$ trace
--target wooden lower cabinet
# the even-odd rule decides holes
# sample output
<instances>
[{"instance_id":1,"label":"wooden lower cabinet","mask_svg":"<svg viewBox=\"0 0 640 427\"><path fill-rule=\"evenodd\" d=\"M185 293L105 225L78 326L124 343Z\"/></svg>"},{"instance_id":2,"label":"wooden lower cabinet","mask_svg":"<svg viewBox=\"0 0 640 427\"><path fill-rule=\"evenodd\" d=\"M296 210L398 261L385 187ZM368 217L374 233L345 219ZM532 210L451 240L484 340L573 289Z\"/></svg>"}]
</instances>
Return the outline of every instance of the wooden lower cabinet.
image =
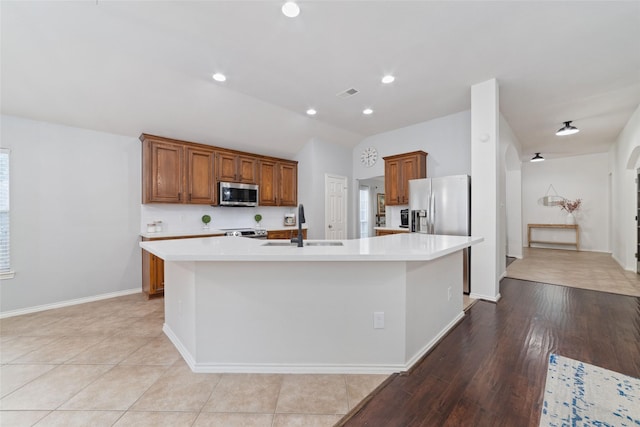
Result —
<instances>
[{"instance_id":1,"label":"wooden lower cabinet","mask_svg":"<svg viewBox=\"0 0 640 427\"><path fill-rule=\"evenodd\" d=\"M409 231L395 230L375 230L376 232L376 236L381 236L393 234L403 233L407 233Z\"/></svg>"},{"instance_id":2,"label":"wooden lower cabinet","mask_svg":"<svg viewBox=\"0 0 640 427\"><path fill-rule=\"evenodd\" d=\"M164 261L156 256L142 249L142 292L149 298L164 295Z\"/></svg>"},{"instance_id":3,"label":"wooden lower cabinet","mask_svg":"<svg viewBox=\"0 0 640 427\"><path fill-rule=\"evenodd\" d=\"M297 228L293 229L273 230L268 230L268 239L289 239L297 237ZM303 239L307 239L307 229L302 229Z\"/></svg>"},{"instance_id":4,"label":"wooden lower cabinet","mask_svg":"<svg viewBox=\"0 0 640 427\"><path fill-rule=\"evenodd\" d=\"M164 260L150 253L143 249L142 252L142 290L149 300L150 299L156 297L160 297L164 295ZM189 238L212 237L222 236L222 234L214 234L210 235L186 236L180 236L165 238L149 238L143 237L142 241L168 240Z\"/></svg>"}]
</instances>

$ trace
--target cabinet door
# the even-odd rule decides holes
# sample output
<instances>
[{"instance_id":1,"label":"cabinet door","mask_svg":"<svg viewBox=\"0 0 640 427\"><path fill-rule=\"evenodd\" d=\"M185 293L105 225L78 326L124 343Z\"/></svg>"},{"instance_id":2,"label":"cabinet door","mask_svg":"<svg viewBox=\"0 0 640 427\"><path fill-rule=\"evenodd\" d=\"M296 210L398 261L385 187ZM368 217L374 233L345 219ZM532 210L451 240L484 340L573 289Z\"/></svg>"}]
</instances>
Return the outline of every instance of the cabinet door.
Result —
<instances>
[{"instance_id":1,"label":"cabinet door","mask_svg":"<svg viewBox=\"0 0 640 427\"><path fill-rule=\"evenodd\" d=\"M166 203L182 203L183 197L183 145L160 141L146 140L144 146L145 153L144 173L144 186L143 203L155 202Z\"/></svg>"},{"instance_id":2,"label":"cabinet door","mask_svg":"<svg viewBox=\"0 0 640 427\"><path fill-rule=\"evenodd\" d=\"M216 155L217 159L216 170L218 181L231 182L237 182L237 157L235 154L222 152L218 152Z\"/></svg>"},{"instance_id":3,"label":"cabinet door","mask_svg":"<svg viewBox=\"0 0 640 427\"><path fill-rule=\"evenodd\" d=\"M279 163L278 167L279 171L278 175L279 181L279 206L297 206L297 164L289 163Z\"/></svg>"},{"instance_id":4,"label":"cabinet door","mask_svg":"<svg viewBox=\"0 0 640 427\"><path fill-rule=\"evenodd\" d=\"M237 158L238 182L252 184L256 184L258 180L257 179L257 159L253 157L239 155Z\"/></svg>"},{"instance_id":5,"label":"cabinet door","mask_svg":"<svg viewBox=\"0 0 640 427\"><path fill-rule=\"evenodd\" d=\"M164 288L164 261L156 256L142 249L142 292L149 298L163 294Z\"/></svg>"},{"instance_id":6,"label":"cabinet door","mask_svg":"<svg viewBox=\"0 0 640 427\"><path fill-rule=\"evenodd\" d=\"M259 205L264 206L276 206L278 201L277 198L277 191L278 187L277 182L277 175L276 162L268 160L260 160L259 165Z\"/></svg>"},{"instance_id":7,"label":"cabinet door","mask_svg":"<svg viewBox=\"0 0 640 427\"><path fill-rule=\"evenodd\" d=\"M160 258L156 256L151 254L151 279L149 295L151 296L157 294L164 293L164 261Z\"/></svg>"},{"instance_id":8,"label":"cabinet door","mask_svg":"<svg viewBox=\"0 0 640 427\"><path fill-rule=\"evenodd\" d=\"M401 198L399 190L399 184L401 181L401 169L399 160L389 160L385 162L385 205L397 205L401 204Z\"/></svg>"},{"instance_id":9,"label":"cabinet door","mask_svg":"<svg viewBox=\"0 0 640 427\"><path fill-rule=\"evenodd\" d=\"M407 204L409 201L409 197L408 193L409 189L408 181L411 179L415 179L418 178L418 160L416 156L411 156L400 160L400 178L398 182L398 198L400 204Z\"/></svg>"},{"instance_id":10,"label":"cabinet door","mask_svg":"<svg viewBox=\"0 0 640 427\"><path fill-rule=\"evenodd\" d=\"M268 230L268 239L290 239L297 236L297 228L293 229L279 230ZM307 229L302 229L303 239L307 239Z\"/></svg>"},{"instance_id":11,"label":"cabinet door","mask_svg":"<svg viewBox=\"0 0 640 427\"><path fill-rule=\"evenodd\" d=\"M291 237L291 231L289 230L269 230L268 233L267 238L270 239L290 239Z\"/></svg>"},{"instance_id":12,"label":"cabinet door","mask_svg":"<svg viewBox=\"0 0 640 427\"><path fill-rule=\"evenodd\" d=\"M216 203L214 179L214 152L203 149L188 147L186 152L187 160L187 175L186 179L188 191L187 199L187 203L196 204L207 204L211 205Z\"/></svg>"}]
</instances>

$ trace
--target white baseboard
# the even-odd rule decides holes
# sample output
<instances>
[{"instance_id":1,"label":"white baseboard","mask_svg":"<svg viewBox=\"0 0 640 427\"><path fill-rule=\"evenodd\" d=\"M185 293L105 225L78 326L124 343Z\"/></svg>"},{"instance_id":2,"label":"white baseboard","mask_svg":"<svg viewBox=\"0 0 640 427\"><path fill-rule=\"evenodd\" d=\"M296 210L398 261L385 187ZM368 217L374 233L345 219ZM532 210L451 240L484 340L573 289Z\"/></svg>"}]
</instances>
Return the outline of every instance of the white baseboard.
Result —
<instances>
[{"instance_id":1,"label":"white baseboard","mask_svg":"<svg viewBox=\"0 0 640 427\"><path fill-rule=\"evenodd\" d=\"M635 272L633 273L637 272L635 267L633 265L629 267L625 266L623 262L617 257L612 253L612 257L620 266L622 268L626 271Z\"/></svg>"},{"instance_id":2,"label":"white baseboard","mask_svg":"<svg viewBox=\"0 0 640 427\"><path fill-rule=\"evenodd\" d=\"M497 303L501 298L501 294L499 293L495 296L490 296L479 294L474 293L470 293L469 296L470 298L483 300L492 302Z\"/></svg>"},{"instance_id":3,"label":"white baseboard","mask_svg":"<svg viewBox=\"0 0 640 427\"><path fill-rule=\"evenodd\" d=\"M88 297L81 298L65 301L49 304L42 305L21 309L4 312L0 313L0 319L38 312L53 309L59 308L91 302L123 296L142 292L140 288L134 288L121 291L114 292Z\"/></svg>"},{"instance_id":4,"label":"white baseboard","mask_svg":"<svg viewBox=\"0 0 640 427\"><path fill-rule=\"evenodd\" d=\"M192 355L166 323L162 326L164 333L174 345L192 371L198 373L269 373L294 374L390 374L402 371L406 371L418 361L427 353L452 329L456 326L465 315L464 311L460 313L429 342L404 364L358 364L289 364L285 363L253 364L211 363L197 363Z\"/></svg>"}]
</instances>

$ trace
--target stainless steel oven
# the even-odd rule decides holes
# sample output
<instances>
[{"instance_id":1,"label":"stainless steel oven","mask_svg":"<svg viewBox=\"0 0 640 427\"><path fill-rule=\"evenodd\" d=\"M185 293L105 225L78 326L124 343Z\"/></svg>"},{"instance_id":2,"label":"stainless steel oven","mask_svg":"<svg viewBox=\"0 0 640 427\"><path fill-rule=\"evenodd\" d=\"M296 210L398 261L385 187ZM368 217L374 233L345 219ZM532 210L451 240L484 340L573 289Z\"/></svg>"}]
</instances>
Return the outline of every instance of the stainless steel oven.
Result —
<instances>
[{"instance_id":1,"label":"stainless steel oven","mask_svg":"<svg viewBox=\"0 0 640 427\"><path fill-rule=\"evenodd\" d=\"M225 230L225 236L238 237L243 237L259 239L267 239L267 234L268 234L266 229L229 229Z\"/></svg>"}]
</instances>

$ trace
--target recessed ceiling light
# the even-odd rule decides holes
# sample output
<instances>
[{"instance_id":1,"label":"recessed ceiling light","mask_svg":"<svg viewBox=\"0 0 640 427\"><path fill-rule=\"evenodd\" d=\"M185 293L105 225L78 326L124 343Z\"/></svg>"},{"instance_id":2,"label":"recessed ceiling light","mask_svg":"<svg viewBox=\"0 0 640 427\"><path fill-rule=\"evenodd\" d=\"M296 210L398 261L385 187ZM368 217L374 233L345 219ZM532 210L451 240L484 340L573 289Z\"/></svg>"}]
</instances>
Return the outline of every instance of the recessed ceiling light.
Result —
<instances>
[{"instance_id":1,"label":"recessed ceiling light","mask_svg":"<svg viewBox=\"0 0 640 427\"><path fill-rule=\"evenodd\" d=\"M382 83L387 84L392 83L395 79L396 78L392 75L386 75L381 79Z\"/></svg>"},{"instance_id":2,"label":"recessed ceiling light","mask_svg":"<svg viewBox=\"0 0 640 427\"><path fill-rule=\"evenodd\" d=\"M293 1L288 1L283 5L281 10L284 15L290 18L293 18L298 16L300 12L300 9L298 5Z\"/></svg>"},{"instance_id":3,"label":"recessed ceiling light","mask_svg":"<svg viewBox=\"0 0 640 427\"><path fill-rule=\"evenodd\" d=\"M316 114L318 112L315 109L311 108L306 111L306 114L312 116Z\"/></svg>"},{"instance_id":4,"label":"recessed ceiling light","mask_svg":"<svg viewBox=\"0 0 640 427\"><path fill-rule=\"evenodd\" d=\"M368 108L364 109L362 113L365 115L370 115L374 112L373 111L371 108Z\"/></svg>"},{"instance_id":5,"label":"recessed ceiling light","mask_svg":"<svg viewBox=\"0 0 640 427\"><path fill-rule=\"evenodd\" d=\"M212 75L212 77L215 81L222 82L226 81L226 77L224 74L220 73L216 73Z\"/></svg>"}]
</instances>

